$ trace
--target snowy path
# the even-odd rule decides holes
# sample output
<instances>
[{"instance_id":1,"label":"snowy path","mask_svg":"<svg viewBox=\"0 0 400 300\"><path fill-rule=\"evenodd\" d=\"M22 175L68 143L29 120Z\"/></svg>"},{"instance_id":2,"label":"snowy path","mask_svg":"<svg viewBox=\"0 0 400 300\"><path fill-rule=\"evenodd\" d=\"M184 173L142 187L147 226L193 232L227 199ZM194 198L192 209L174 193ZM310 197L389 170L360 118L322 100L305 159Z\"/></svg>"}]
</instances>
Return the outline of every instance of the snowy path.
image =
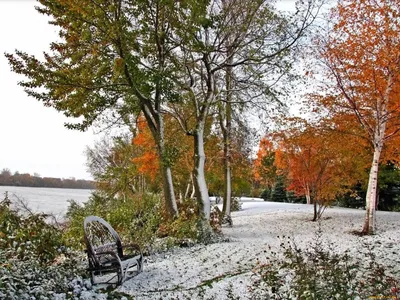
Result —
<instances>
[{"instance_id":1,"label":"snowy path","mask_svg":"<svg viewBox=\"0 0 400 300\"><path fill-rule=\"evenodd\" d=\"M223 233L230 238L230 242L176 249L167 253L148 257L144 267L144 272L124 283L118 290L134 296L138 299L250 299L251 295L248 289L251 282L252 270L257 265L257 259L264 260L269 245L278 251L280 240L277 236L292 236L300 247L306 247L313 239L319 223L309 221L312 216L312 206L299 204L291 204L264 202L245 202L241 211L232 214L234 224L233 228L223 227ZM376 242L375 249L380 251L379 260L383 263L400 267L400 213L378 212L377 216L378 234L372 237L359 238L349 233L353 230L361 230L365 211L340 208L330 208L323 214L322 228L325 238L337 245L337 251L343 251L349 248L355 256L360 250L360 239L372 240Z\"/></svg>"}]
</instances>

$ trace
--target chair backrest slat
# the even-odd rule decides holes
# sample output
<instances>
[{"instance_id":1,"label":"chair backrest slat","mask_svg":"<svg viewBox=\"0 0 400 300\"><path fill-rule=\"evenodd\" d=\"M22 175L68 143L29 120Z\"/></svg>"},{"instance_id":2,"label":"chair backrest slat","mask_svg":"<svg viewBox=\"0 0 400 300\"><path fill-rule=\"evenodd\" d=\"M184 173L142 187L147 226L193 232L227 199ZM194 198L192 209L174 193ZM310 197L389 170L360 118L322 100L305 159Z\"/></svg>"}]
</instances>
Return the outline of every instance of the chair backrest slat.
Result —
<instances>
[{"instance_id":1,"label":"chair backrest slat","mask_svg":"<svg viewBox=\"0 0 400 300\"><path fill-rule=\"evenodd\" d=\"M117 253L121 258L123 255L122 244L119 236L115 230L111 226L111 225L101 218L96 216L87 216L84 221L84 237L87 249L89 255L92 259L94 264L98 266L100 265L100 261L96 258L96 253L103 252L112 251Z\"/></svg>"}]
</instances>

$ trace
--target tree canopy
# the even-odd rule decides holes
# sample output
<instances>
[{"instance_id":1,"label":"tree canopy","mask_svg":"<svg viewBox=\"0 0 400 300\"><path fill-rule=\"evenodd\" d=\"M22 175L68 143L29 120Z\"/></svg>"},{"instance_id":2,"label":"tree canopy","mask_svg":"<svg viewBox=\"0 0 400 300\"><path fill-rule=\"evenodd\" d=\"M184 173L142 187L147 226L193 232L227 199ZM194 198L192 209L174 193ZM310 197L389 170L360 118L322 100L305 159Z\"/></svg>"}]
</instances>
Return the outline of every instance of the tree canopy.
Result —
<instances>
[{"instance_id":1,"label":"tree canopy","mask_svg":"<svg viewBox=\"0 0 400 300\"><path fill-rule=\"evenodd\" d=\"M18 50L7 55L12 71L25 76L20 84L30 96L74 119L66 124L69 129L85 130L92 126L124 126L129 133L118 137L108 137L87 152L89 169L111 197L126 196L146 190L157 192L163 191L165 209L169 218L174 219L179 215L178 204L188 198L197 198L198 212L206 222L210 217L210 194L224 196L223 213L230 215L230 198L243 192L259 196L264 189L269 196L265 199L291 199L290 193L324 207L357 189L365 190L367 210L363 233L372 233L374 229L374 212L379 191L387 188L387 195L398 188L394 178L399 160L400 123L399 94L400 89L399 4L384 0L341 1L331 10L329 26L318 33L312 25L318 15L322 0L297 1L293 13L282 13L268 0L209 0L205 1L127 0L40 0L39 13L46 15L59 31L59 39L51 44L50 50L42 59ZM301 85L296 75L306 53L303 46L315 48L313 55L321 64L311 65L305 74L319 74L309 79L315 83L319 80L326 83L307 96L308 114L304 119L292 118L286 109L279 117L283 126L271 125L259 142L257 157L252 156L250 124L255 122L253 116L264 116L262 123L271 123L276 109L284 106L293 84ZM379 180L379 164L385 167Z\"/></svg>"}]
</instances>

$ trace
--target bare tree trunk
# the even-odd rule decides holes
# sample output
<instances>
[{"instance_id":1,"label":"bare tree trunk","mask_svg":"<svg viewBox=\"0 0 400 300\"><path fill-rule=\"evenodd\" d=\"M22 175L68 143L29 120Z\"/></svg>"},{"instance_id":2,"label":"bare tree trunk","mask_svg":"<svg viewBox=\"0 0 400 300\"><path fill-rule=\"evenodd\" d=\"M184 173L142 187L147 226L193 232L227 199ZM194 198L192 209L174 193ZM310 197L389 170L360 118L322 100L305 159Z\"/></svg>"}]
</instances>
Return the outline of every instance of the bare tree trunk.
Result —
<instances>
[{"instance_id":1,"label":"bare tree trunk","mask_svg":"<svg viewBox=\"0 0 400 300\"><path fill-rule=\"evenodd\" d=\"M231 211L232 192L231 185L231 138L232 116L232 102L231 104L232 93L231 89L232 83L232 67L227 67L225 80L226 96L226 101L225 106L222 102L220 112L220 123L223 134L224 150L224 193L223 210L223 214L230 217ZM233 56L231 52L232 51L228 51L228 64L231 64L233 60Z\"/></svg>"},{"instance_id":2,"label":"bare tree trunk","mask_svg":"<svg viewBox=\"0 0 400 300\"><path fill-rule=\"evenodd\" d=\"M200 217L197 224L198 235L198 239L203 242L208 243L212 241L214 236L213 230L210 224L210 212L211 208L207 185L206 183L204 170L205 162L204 139L204 121L197 123L196 131L193 136L194 138L194 159L193 182L195 191L196 199L199 205L199 209Z\"/></svg>"},{"instance_id":3,"label":"bare tree trunk","mask_svg":"<svg viewBox=\"0 0 400 300\"><path fill-rule=\"evenodd\" d=\"M195 190L195 194L200 207L200 211L202 212L203 216L206 220L210 220L210 202L207 185L206 183L204 170L205 162L204 139L204 122L198 124L196 131L194 134L194 168L193 173Z\"/></svg>"},{"instance_id":4,"label":"bare tree trunk","mask_svg":"<svg viewBox=\"0 0 400 300\"><path fill-rule=\"evenodd\" d=\"M378 175L379 165L379 160L381 152L381 147L377 146L374 150L373 160L370 172L367 192L366 199L366 212L364 224L362 232L364 234L373 234L375 231L375 212L376 208L377 188Z\"/></svg>"},{"instance_id":5,"label":"bare tree trunk","mask_svg":"<svg viewBox=\"0 0 400 300\"><path fill-rule=\"evenodd\" d=\"M231 212L231 201L232 197L231 192L231 174L230 161L225 161L225 188L224 192L223 211L224 215L229 216L230 216Z\"/></svg>"},{"instance_id":6,"label":"bare tree trunk","mask_svg":"<svg viewBox=\"0 0 400 300\"><path fill-rule=\"evenodd\" d=\"M148 105L143 105L142 110L150 129L156 144L159 161L160 168L160 172L162 177L163 185L163 189L165 202L168 215L173 218L178 216L178 211L176 199L174 189L171 168L166 162L168 161L165 156L166 154L164 134L164 123L163 116L159 113L155 114L153 109Z\"/></svg>"},{"instance_id":7,"label":"bare tree trunk","mask_svg":"<svg viewBox=\"0 0 400 300\"><path fill-rule=\"evenodd\" d=\"M310 191L308 184L307 184L305 189L306 193L305 192L306 200L307 204L311 204L311 200Z\"/></svg>"},{"instance_id":8,"label":"bare tree trunk","mask_svg":"<svg viewBox=\"0 0 400 300\"><path fill-rule=\"evenodd\" d=\"M177 200L177 203L181 203L183 200L184 193L183 195L182 190L179 190L178 196L179 194L179 196Z\"/></svg>"},{"instance_id":9,"label":"bare tree trunk","mask_svg":"<svg viewBox=\"0 0 400 300\"><path fill-rule=\"evenodd\" d=\"M388 112L387 104L389 101L390 94L392 90L393 78L391 74L390 74L388 79L388 83L383 101L377 101L376 125L373 137L374 152L373 157L372 165L370 170L367 193L366 198L366 214L362 234L374 234L375 230L375 214L377 197L378 181L379 161L380 157L383 147L386 128L387 121L386 120Z\"/></svg>"},{"instance_id":10,"label":"bare tree trunk","mask_svg":"<svg viewBox=\"0 0 400 300\"><path fill-rule=\"evenodd\" d=\"M163 189L166 207L168 213L170 217L177 217L178 215L178 211L176 199L175 195L174 190L172 175L171 168L164 163L164 157L165 149L162 144L159 151L164 154L160 154L159 157L161 157L160 162L160 171L162 176L163 184Z\"/></svg>"},{"instance_id":11,"label":"bare tree trunk","mask_svg":"<svg viewBox=\"0 0 400 300\"><path fill-rule=\"evenodd\" d=\"M306 193L306 200L307 204L311 204L311 201L309 193Z\"/></svg>"},{"instance_id":12,"label":"bare tree trunk","mask_svg":"<svg viewBox=\"0 0 400 300\"><path fill-rule=\"evenodd\" d=\"M178 216L178 212L176 200L174 192L174 190L172 178L171 168L163 166L163 163L161 163L161 170L163 181L163 188L166 206L169 214L172 217L176 217Z\"/></svg>"},{"instance_id":13,"label":"bare tree trunk","mask_svg":"<svg viewBox=\"0 0 400 300\"><path fill-rule=\"evenodd\" d=\"M313 204L314 214L312 221L314 222L318 219L317 206L317 202L314 198Z\"/></svg>"}]
</instances>

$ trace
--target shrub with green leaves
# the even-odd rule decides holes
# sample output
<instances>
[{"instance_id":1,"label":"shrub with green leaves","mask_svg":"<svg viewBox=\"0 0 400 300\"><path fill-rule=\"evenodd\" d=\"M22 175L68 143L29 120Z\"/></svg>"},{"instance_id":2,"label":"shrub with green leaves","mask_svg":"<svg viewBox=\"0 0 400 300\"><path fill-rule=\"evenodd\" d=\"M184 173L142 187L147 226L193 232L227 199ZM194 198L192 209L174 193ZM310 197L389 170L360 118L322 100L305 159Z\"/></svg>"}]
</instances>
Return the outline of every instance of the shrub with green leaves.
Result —
<instances>
[{"instance_id":1,"label":"shrub with green leaves","mask_svg":"<svg viewBox=\"0 0 400 300\"><path fill-rule=\"evenodd\" d=\"M83 290L91 290L90 279L84 280L82 276L85 272L82 262L83 256L76 253L63 254L61 261L45 264L36 257L30 257L23 260L16 258L12 258L13 250L9 249L1 249L0 252L0 299L53 299L57 293L64 294L71 299L75 296L79 295Z\"/></svg>"},{"instance_id":2,"label":"shrub with green leaves","mask_svg":"<svg viewBox=\"0 0 400 300\"><path fill-rule=\"evenodd\" d=\"M23 211L14 208L6 193L5 199L0 204L0 299L51 299L58 293L64 294L70 298L78 295L82 290L91 288L90 280L84 281L81 276L86 271L83 265L84 255L68 250L62 242L62 233L61 229L46 222L46 215L33 213L29 210ZM70 283L77 278L81 279L75 284Z\"/></svg>"},{"instance_id":3,"label":"shrub with green leaves","mask_svg":"<svg viewBox=\"0 0 400 300\"><path fill-rule=\"evenodd\" d=\"M46 215L42 214L36 214L30 213L24 216L17 211L12 209L10 200L6 197L0 204L0 249L9 249L3 255L8 254L21 260L27 259L33 256L37 258L42 263L46 263L52 261L59 253L63 247L60 230L50 224L46 223Z\"/></svg>"},{"instance_id":4,"label":"shrub with green leaves","mask_svg":"<svg viewBox=\"0 0 400 300\"><path fill-rule=\"evenodd\" d=\"M158 231L158 235L162 237L166 237L166 236L175 238L179 240L186 239L191 239L196 240L198 235L197 226L198 221L199 217L198 210L198 206L197 202L191 199L186 199L178 204L179 214L178 218L171 221L165 220L161 225Z\"/></svg>"},{"instance_id":5,"label":"shrub with green leaves","mask_svg":"<svg viewBox=\"0 0 400 300\"><path fill-rule=\"evenodd\" d=\"M67 228L64 234L64 238L67 244L81 250L84 246L83 235L83 222L86 216L95 215L104 218L118 233L124 242L134 241L140 245L145 246L152 243L155 238L162 219L161 213L162 211L162 201L160 196L152 194L138 194L126 199L109 198L99 193L94 193L86 203L80 205L72 200L66 214Z\"/></svg>"},{"instance_id":6,"label":"shrub with green leaves","mask_svg":"<svg viewBox=\"0 0 400 300\"><path fill-rule=\"evenodd\" d=\"M367 299L371 297L397 299L400 295L398 273L396 278L389 274L388 269L377 263L372 246L364 243L361 248L366 250L362 257L351 257L349 250L342 253L337 253L332 244L324 245L321 238L322 231L318 231L312 245L307 249L303 249L297 246L294 240L288 237L282 237L279 252L273 252L271 248L266 251L270 254L265 263L259 262L253 277L253 284L251 288L253 292L253 299L297 299L301 300L316 299L340 299L344 300L353 299Z\"/></svg>"}]
</instances>

